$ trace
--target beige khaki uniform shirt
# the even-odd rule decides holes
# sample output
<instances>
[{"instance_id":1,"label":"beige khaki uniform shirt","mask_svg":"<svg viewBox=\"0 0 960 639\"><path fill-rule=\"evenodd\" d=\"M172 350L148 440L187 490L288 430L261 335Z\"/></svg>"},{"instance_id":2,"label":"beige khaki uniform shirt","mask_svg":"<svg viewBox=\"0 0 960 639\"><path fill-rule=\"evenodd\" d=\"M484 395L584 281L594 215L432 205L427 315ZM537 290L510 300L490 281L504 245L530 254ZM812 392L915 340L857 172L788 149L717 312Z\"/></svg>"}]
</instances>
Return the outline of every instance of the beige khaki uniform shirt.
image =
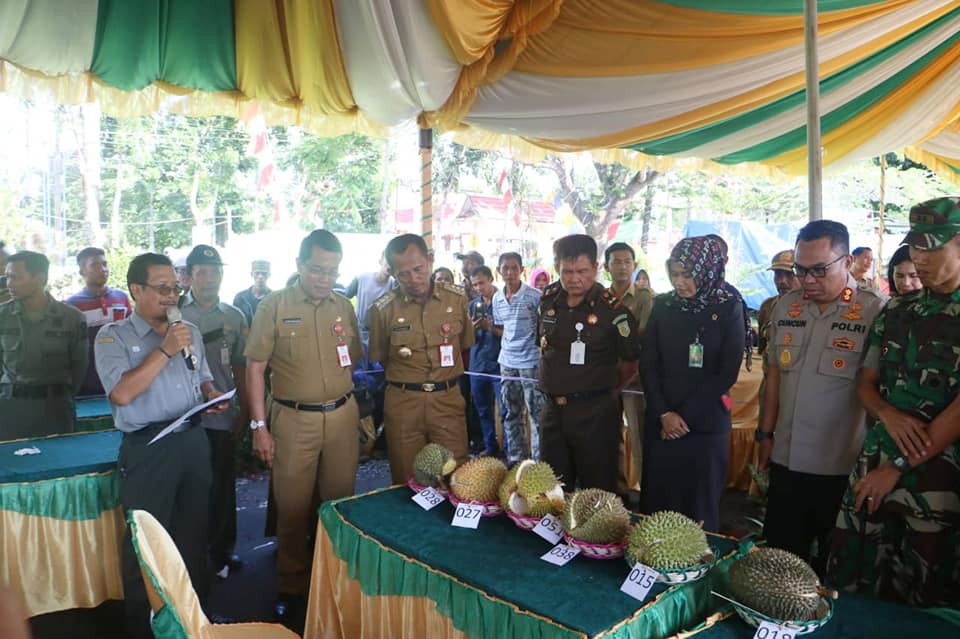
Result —
<instances>
[{"instance_id":1,"label":"beige khaki uniform shirt","mask_svg":"<svg viewBox=\"0 0 960 639\"><path fill-rule=\"evenodd\" d=\"M353 390L352 370L361 360L363 353L354 309L347 299L335 292L319 301L309 299L297 282L290 287L271 293L261 301L254 318L244 353L250 359L269 362L271 373L271 390L275 398L304 403L324 403L335 400ZM347 345L352 365L344 367L340 364L337 348L341 344Z\"/></svg>"},{"instance_id":2,"label":"beige khaki uniform shirt","mask_svg":"<svg viewBox=\"0 0 960 639\"><path fill-rule=\"evenodd\" d=\"M389 381L410 383L443 382L464 374L462 352L474 344L475 331L468 314L467 298L463 288L445 283L435 284L426 303L422 306L397 288L377 300L371 308L367 320L370 332L369 359L382 363ZM440 367L441 346L444 342L453 346L454 366Z\"/></svg>"}]
</instances>

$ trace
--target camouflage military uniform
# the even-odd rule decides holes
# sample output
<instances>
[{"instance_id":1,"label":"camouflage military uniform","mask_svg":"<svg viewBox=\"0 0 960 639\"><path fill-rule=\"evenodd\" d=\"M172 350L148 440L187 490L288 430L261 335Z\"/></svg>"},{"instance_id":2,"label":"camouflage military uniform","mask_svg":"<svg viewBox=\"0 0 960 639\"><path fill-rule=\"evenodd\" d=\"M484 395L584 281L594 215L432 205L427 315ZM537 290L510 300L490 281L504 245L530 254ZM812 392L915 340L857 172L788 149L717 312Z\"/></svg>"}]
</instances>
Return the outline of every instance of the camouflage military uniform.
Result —
<instances>
[{"instance_id":1,"label":"camouflage military uniform","mask_svg":"<svg viewBox=\"0 0 960 639\"><path fill-rule=\"evenodd\" d=\"M879 419L869 428L834 530L828 571L834 584L914 606L960 606L960 446L950 445L939 455L905 472L874 515L854 511L854 484L862 475L899 455L898 448ZM949 295L920 291L894 298L874 322L869 338L870 349L864 366L878 370L880 394L886 402L928 424L957 397L960 384L960 290Z\"/></svg>"}]
</instances>

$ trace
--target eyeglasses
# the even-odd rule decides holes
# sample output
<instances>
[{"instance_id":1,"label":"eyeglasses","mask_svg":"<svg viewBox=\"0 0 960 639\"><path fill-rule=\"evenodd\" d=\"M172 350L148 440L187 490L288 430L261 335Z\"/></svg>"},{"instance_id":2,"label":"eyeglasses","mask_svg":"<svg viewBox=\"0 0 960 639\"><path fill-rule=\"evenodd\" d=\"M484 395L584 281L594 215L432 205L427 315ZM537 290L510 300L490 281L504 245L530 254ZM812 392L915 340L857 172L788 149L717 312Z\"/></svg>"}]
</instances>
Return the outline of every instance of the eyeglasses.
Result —
<instances>
[{"instance_id":1,"label":"eyeglasses","mask_svg":"<svg viewBox=\"0 0 960 639\"><path fill-rule=\"evenodd\" d=\"M825 277L828 269L830 267L846 257L846 255L842 255L829 263L822 266L812 267L809 268L794 264L793 271L798 278L803 279L808 274L812 275L815 279L821 279Z\"/></svg>"},{"instance_id":2,"label":"eyeglasses","mask_svg":"<svg viewBox=\"0 0 960 639\"><path fill-rule=\"evenodd\" d=\"M184 289L177 285L172 287L164 285L152 285L144 283L140 285L152 289L157 292L160 296L165 297L174 294L179 297L183 293Z\"/></svg>"}]
</instances>

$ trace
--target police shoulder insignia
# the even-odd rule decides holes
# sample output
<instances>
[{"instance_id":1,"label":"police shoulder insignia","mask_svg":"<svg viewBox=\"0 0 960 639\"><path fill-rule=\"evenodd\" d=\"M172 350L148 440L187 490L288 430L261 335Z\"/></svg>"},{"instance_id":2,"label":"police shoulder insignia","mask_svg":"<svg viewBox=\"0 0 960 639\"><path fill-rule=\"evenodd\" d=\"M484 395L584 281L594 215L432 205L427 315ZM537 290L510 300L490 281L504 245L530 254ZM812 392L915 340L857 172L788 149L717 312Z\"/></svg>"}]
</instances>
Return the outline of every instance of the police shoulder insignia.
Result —
<instances>
[{"instance_id":1,"label":"police shoulder insignia","mask_svg":"<svg viewBox=\"0 0 960 639\"><path fill-rule=\"evenodd\" d=\"M542 293L541 299L553 296L557 294L561 290L561 286L559 282L554 282L546 287Z\"/></svg>"},{"instance_id":2,"label":"police shoulder insignia","mask_svg":"<svg viewBox=\"0 0 960 639\"><path fill-rule=\"evenodd\" d=\"M442 282L442 288L448 291L461 296L466 296L466 292L463 286L445 282Z\"/></svg>"},{"instance_id":3,"label":"police shoulder insignia","mask_svg":"<svg viewBox=\"0 0 960 639\"><path fill-rule=\"evenodd\" d=\"M620 299L608 289L604 289L600 296L603 301L612 309L616 309L622 307L622 303Z\"/></svg>"},{"instance_id":4,"label":"police shoulder insignia","mask_svg":"<svg viewBox=\"0 0 960 639\"><path fill-rule=\"evenodd\" d=\"M397 295L394 289L387 293L376 300L373 305L379 309L383 309L388 305L395 299Z\"/></svg>"},{"instance_id":5,"label":"police shoulder insignia","mask_svg":"<svg viewBox=\"0 0 960 639\"><path fill-rule=\"evenodd\" d=\"M843 303L848 303L853 300L854 295L854 291L850 286L843 288L841 295L841 299Z\"/></svg>"}]
</instances>

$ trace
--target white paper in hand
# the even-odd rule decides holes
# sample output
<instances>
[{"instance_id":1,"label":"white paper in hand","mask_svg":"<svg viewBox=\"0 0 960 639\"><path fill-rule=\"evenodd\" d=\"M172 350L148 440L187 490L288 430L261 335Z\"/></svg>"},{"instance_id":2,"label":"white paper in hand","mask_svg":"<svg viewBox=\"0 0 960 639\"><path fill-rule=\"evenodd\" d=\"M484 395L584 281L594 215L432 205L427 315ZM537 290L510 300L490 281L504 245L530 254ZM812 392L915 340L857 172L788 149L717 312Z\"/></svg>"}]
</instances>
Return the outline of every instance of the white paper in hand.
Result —
<instances>
[{"instance_id":1,"label":"white paper in hand","mask_svg":"<svg viewBox=\"0 0 960 639\"><path fill-rule=\"evenodd\" d=\"M423 509L428 511L445 500L444 496L431 487L426 487L413 496L413 501L419 505Z\"/></svg>"},{"instance_id":2,"label":"white paper in hand","mask_svg":"<svg viewBox=\"0 0 960 639\"><path fill-rule=\"evenodd\" d=\"M640 601L645 600L648 595L650 590L656 582L660 574L655 570L638 562L634 566L621 586L621 591Z\"/></svg>"},{"instance_id":3,"label":"white paper in hand","mask_svg":"<svg viewBox=\"0 0 960 639\"><path fill-rule=\"evenodd\" d=\"M236 393L236 388L217 397L193 407L176 420L166 427L151 440L148 445L152 444L166 436L187 421L194 415L209 407L231 399Z\"/></svg>"},{"instance_id":4,"label":"white paper in hand","mask_svg":"<svg viewBox=\"0 0 960 639\"><path fill-rule=\"evenodd\" d=\"M770 622L762 621L753 636L753 639L795 639L795 631L791 630Z\"/></svg>"},{"instance_id":5,"label":"white paper in hand","mask_svg":"<svg viewBox=\"0 0 960 639\"><path fill-rule=\"evenodd\" d=\"M580 549L566 544L558 544L549 551L540 557L543 561L559 566L565 565L580 553Z\"/></svg>"},{"instance_id":6,"label":"white paper in hand","mask_svg":"<svg viewBox=\"0 0 960 639\"><path fill-rule=\"evenodd\" d=\"M549 514L543 517L532 530L536 534L552 544L557 544L561 538L562 527L559 521L553 515Z\"/></svg>"},{"instance_id":7,"label":"white paper in hand","mask_svg":"<svg viewBox=\"0 0 960 639\"><path fill-rule=\"evenodd\" d=\"M475 529L477 528L483 511L483 507L479 505L461 503L456 505L454 516L451 523L454 526Z\"/></svg>"}]
</instances>

